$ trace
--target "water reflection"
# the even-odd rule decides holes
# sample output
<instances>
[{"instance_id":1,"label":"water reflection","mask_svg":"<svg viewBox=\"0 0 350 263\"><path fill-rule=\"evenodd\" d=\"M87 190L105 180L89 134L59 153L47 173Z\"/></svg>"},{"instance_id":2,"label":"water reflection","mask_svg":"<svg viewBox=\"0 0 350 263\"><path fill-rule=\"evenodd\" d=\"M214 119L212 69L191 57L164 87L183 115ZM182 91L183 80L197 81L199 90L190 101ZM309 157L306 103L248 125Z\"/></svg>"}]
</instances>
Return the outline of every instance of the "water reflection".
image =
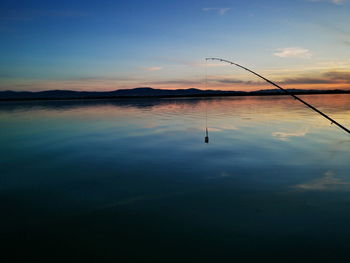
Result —
<instances>
[{"instance_id":1,"label":"water reflection","mask_svg":"<svg viewBox=\"0 0 350 263\"><path fill-rule=\"evenodd\" d=\"M108 106L115 107L128 107L141 108L151 108L155 106L171 106L181 104L197 104L203 101L199 98L182 98L177 99L116 99L110 100L106 99L102 100L61 100L53 101L55 100L47 101L26 101L0 102L0 110L4 111L17 110L30 110L41 109L62 110L66 110L79 108L83 107L88 108L97 106L98 107Z\"/></svg>"},{"instance_id":2,"label":"water reflection","mask_svg":"<svg viewBox=\"0 0 350 263\"><path fill-rule=\"evenodd\" d=\"M344 247L349 236L350 204L349 190L350 156L348 135L290 98L278 96L274 97L235 97L231 98L91 101L10 102L0 103L0 175L0 204L4 212L0 220L1 241L12 256L23 250L27 258L44 257L48 263L64 243L75 249L59 250L62 256L80 261L103 255L106 261L142 260L146 256L162 263L171 254L177 262L189 257L193 262L219 259L244 261L247 254L257 255L254 260L259 260L261 253L274 256L278 251L289 258L307 257L308 253L302 249L312 244L322 260L325 255L320 247L327 246L339 254L347 252L350 247ZM304 97L349 127L350 95L323 95ZM208 110L208 129L210 144L202 143L205 128L205 106Z\"/></svg>"},{"instance_id":3,"label":"water reflection","mask_svg":"<svg viewBox=\"0 0 350 263\"><path fill-rule=\"evenodd\" d=\"M326 171L322 177L303 184L297 185L294 187L297 189L305 191L349 191L350 189L350 182L343 181L342 179L338 178L335 177L335 173L332 171Z\"/></svg>"},{"instance_id":4,"label":"water reflection","mask_svg":"<svg viewBox=\"0 0 350 263\"><path fill-rule=\"evenodd\" d=\"M309 129L303 129L305 130L300 130L288 132L273 132L272 135L278 139L282 141L289 141L291 137L303 137L307 134L308 130Z\"/></svg>"}]
</instances>

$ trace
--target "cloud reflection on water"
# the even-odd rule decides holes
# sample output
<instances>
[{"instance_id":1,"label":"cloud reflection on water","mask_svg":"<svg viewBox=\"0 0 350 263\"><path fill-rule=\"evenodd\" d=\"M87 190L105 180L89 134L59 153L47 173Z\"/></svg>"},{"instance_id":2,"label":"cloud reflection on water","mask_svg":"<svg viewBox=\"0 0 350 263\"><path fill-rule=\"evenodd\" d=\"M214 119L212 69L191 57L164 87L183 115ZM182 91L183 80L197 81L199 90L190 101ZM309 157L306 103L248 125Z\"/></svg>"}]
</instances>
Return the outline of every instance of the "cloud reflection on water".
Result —
<instances>
[{"instance_id":1,"label":"cloud reflection on water","mask_svg":"<svg viewBox=\"0 0 350 263\"><path fill-rule=\"evenodd\" d=\"M271 134L279 140L282 141L289 141L290 139L290 137L304 137L308 133L308 129L306 129L302 130L293 132L274 132Z\"/></svg>"},{"instance_id":2,"label":"cloud reflection on water","mask_svg":"<svg viewBox=\"0 0 350 263\"><path fill-rule=\"evenodd\" d=\"M344 180L335 177L335 173L332 171L328 171L324 173L322 177L303 184L301 184L294 186L293 187L299 190L306 191L349 191L350 189L350 182L342 181Z\"/></svg>"}]
</instances>

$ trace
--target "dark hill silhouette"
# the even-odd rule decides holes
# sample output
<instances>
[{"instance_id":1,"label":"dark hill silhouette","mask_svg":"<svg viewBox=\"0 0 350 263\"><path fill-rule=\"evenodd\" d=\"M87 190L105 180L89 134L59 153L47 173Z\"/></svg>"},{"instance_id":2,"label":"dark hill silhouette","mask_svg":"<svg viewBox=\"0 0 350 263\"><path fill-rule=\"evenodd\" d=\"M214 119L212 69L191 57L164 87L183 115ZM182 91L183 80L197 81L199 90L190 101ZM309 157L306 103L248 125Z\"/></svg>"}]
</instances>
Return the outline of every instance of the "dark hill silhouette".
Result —
<instances>
[{"instance_id":1,"label":"dark hill silhouette","mask_svg":"<svg viewBox=\"0 0 350 263\"><path fill-rule=\"evenodd\" d=\"M196 89L178 89L174 90L160 89L155 89L148 87L138 87L140 88L128 89L124 89L112 91L95 92L85 91L59 90L52 90L35 92L25 91L0 91L0 100L42 100L47 99L51 100L58 99L91 99L136 98L153 97L151 98L174 97L200 97L223 96L247 96L251 95L255 96L272 95L285 95L282 91L277 89L261 90L249 92L239 91L204 90ZM350 91L340 90L313 90L287 89L294 94L331 94L350 93Z\"/></svg>"}]
</instances>

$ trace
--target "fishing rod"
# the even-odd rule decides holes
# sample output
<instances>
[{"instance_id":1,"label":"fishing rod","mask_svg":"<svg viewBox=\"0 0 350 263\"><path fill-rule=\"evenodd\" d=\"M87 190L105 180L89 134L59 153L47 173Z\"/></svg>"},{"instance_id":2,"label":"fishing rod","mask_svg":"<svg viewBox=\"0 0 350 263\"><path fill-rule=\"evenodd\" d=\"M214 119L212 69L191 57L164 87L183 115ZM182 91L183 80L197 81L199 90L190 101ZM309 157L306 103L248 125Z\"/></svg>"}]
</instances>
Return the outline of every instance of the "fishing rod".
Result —
<instances>
[{"instance_id":1,"label":"fishing rod","mask_svg":"<svg viewBox=\"0 0 350 263\"><path fill-rule=\"evenodd\" d=\"M330 121L332 125L333 123L346 132L350 134L350 130L345 127L324 113L317 109L317 108L306 102L292 93L266 78L255 72L245 67L233 62L224 59L218 58L206 58L206 61L211 60L215 60L228 63L229 64L234 65L243 69L259 77L274 86L278 88L295 99L299 101L311 109Z\"/></svg>"}]
</instances>

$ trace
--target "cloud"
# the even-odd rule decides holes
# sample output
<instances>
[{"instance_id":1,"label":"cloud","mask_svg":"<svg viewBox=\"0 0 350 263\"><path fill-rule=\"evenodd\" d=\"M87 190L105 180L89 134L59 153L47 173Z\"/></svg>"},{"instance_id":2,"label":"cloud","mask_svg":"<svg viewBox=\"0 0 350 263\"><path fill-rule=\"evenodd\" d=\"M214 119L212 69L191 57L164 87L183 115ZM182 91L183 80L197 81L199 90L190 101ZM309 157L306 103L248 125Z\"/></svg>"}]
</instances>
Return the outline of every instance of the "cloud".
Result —
<instances>
[{"instance_id":1,"label":"cloud","mask_svg":"<svg viewBox=\"0 0 350 263\"><path fill-rule=\"evenodd\" d=\"M202 8L202 11L208 12L209 11L215 11L220 15L222 16L230 10L232 8Z\"/></svg>"},{"instance_id":2,"label":"cloud","mask_svg":"<svg viewBox=\"0 0 350 263\"><path fill-rule=\"evenodd\" d=\"M177 66L179 65L189 67L223 67L228 66L223 63L216 63L205 61L205 59L199 60L194 60L192 61L183 59L167 57L160 57L160 59L168 63L170 62L171 63Z\"/></svg>"},{"instance_id":3,"label":"cloud","mask_svg":"<svg viewBox=\"0 0 350 263\"><path fill-rule=\"evenodd\" d=\"M143 67L142 69L146 71L157 71L162 70L162 67Z\"/></svg>"},{"instance_id":4,"label":"cloud","mask_svg":"<svg viewBox=\"0 0 350 263\"><path fill-rule=\"evenodd\" d=\"M5 90L30 91L55 90L60 89L70 90L91 91L109 91L118 89L133 88L138 87L143 80L134 76L117 76L113 77L101 76L88 76L84 77L78 77L66 79L52 79L48 80L38 79L19 79L11 78L10 80L0 81L0 90Z\"/></svg>"},{"instance_id":5,"label":"cloud","mask_svg":"<svg viewBox=\"0 0 350 263\"><path fill-rule=\"evenodd\" d=\"M298 77L294 78L289 78L284 80L278 83L287 84L287 85L290 84L332 84L336 81L329 79L319 78L301 77Z\"/></svg>"},{"instance_id":6,"label":"cloud","mask_svg":"<svg viewBox=\"0 0 350 263\"><path fill-rule=\"evenodd\" d=\"M281 84L332 84L350 84L350 72L334 71L330 71L322 74L318 76L314 77L303 76L291 78L287 78L281 81L278 82Z\"/></svg>"},{"instance_id":7,"label":"cloud","mask_svg":"<svg viewBox=\"0 0 350 263\"><path fill-rule=\"evenodd\" d=\"M25 9L20 11L16 10L9 10L0 16L0 20L7 21L25 21L37 19L43 17L72 17L70 18L79 17L85 17L90 15L86 14L88 13L69 10L50 10L30 9Z\"/></svg>"},{"instance_id":8,"label":"cloud","mask_svg":"<svg viewBox=\"0 0 350 263\"><path fill-rule=\"evenodd\" d=\"M344 3L347 1L345 0L310 0L308 1L315 2L328 2L339 5Z\"/></svg>"},{"instance_id":9,"label":"cloud","mask_svg":"<svg viewBox=\"0 0 350 263\"><path fill-rule=\"evenodd\" d=\"M324 76L327 78L334 80L338 80L343 81L347 83L350 83L350 72L342 72L330 71L332 72L328 72L324 73Z\"/></svg>"},{"instance_id":10,"label":"cloud","mask_svg":"<svg viewBox=\"0 0 350 263\"><path fill-rule=\"evenodd\" d=\"M304 137L307 133L309 131L305 130L301 130L303 131L287 132L275 132L271 134L275 137L277 137L278 140L283 141L289 141L289 138L292 137Z\"/></svg>"},{"instance_id":11,"label":"cloud","mask_svg":"<svg viewBox=\"0 0 350 263\"><path fill-rule=\"evenodd\" d=\"M251 81L247 80L233 79L209 79L209 81L214 82L225 84L237 84L254 85L261 85L266 83L263 81Z\"/></svg>"},{"instance_id":12,"label":"cloud","mask_svg":"<svg viewBox=\"0 0 350 263\"><path fill-rule=\"evenodd\" d=\"M310 58L312 54L311 54L310 50L300 47L286 47L288 48L283 48L277 49L273 56L275 56L283 58Z\"/></svg>"},{"instance_id":13,"label":"cloud","mask_svg":"<svg viewBox=\"0 0 350 263\"><path fill-rule=\"evenodd\" d=\"M350 72L340 71L330 71L322 74L312 75L303 75L281 79L278 83L282 85L293 85L306 84L304 85L313 84L350 84ZM219 76L210 76L207 80L210 85L222 85L243 86L241 85L250 86L262 86L267 84L264 81L256 80L247 80L236 78L227 77ZM203 79L170 79L166 80L158 80L147 82L147 85L153 85L186 86L195 86L199 87L203 83ZM276 133L275 136L280 138L287 137L286 135ZM145 83L141 85L145 85ZM293 137L292 135L289 137Z\"/></svg>"},{"instance_id":14,"label":"cloud","mask_svg":"<svg viewBox=\"0 0 350 263\"><path fill-rule=\"evenodd\" d=\"M178 86L187 85L201 85L202 82L199 79L198 81L192 80L164 80L166 81L161 81L147 82L147 84L154 85L180 85Z\"/></svg>"}]
</instances>

